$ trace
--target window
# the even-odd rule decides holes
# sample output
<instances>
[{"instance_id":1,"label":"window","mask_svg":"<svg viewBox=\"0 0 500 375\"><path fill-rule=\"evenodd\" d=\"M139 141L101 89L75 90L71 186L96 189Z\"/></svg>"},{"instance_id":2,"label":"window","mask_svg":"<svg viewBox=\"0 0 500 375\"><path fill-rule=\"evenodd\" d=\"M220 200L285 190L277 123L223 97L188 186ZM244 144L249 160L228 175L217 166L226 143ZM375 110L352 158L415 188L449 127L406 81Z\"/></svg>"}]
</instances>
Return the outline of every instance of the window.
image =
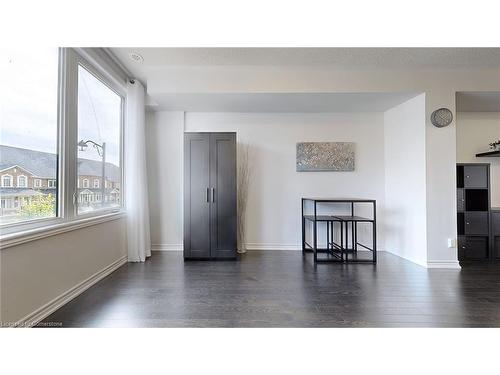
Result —
<instances>
[{"instance_id":1,"label":"window","mask_svg":"<svg viewBox=\"0 0 500 375\"><path fill-rule=\"evenodd\" d=\"M17 187L26 188L27 186L27 177L23 175L19 175L17 179Z\"/></svg>"},{"instance_id":2,"label":"window","mask_svg":"<svg viewBox=\"0 0 500 375\"><path fill-rule=\"evenodd\" d=\"M2 178L2 187L12 187L12 176L10 175L3 175Z\"/></svg>"},{"instance_id":3,"label":"window","mask_svg":"<svg viewBox=\"0 0 500 375\"><path fill-rule=\"evenodd\" d=\"M102 190L94 193L89 201L78 205L78 215L100 210L120 207L119 195L122 175L121 166L121 137L123 98L102 80L82 65L78 65L78 176L90 176L93 180L93 188ZM115 182L117 199L113 201L105 198L112 192L99 182L107 180ZM83 179L83 189L88 188L88 179Z\"/></svg>"},{"instance_id":4,"label":"window","mask_svg":"<svg viewBox=\"0 0 500 375\"><path fill-rule=\"evenodd\" d=\"M0 95L0 165L7 167L16 166L42 177L57 179L58 141L59 50L55 48L29 48L17 49L1 48L0 53L0 65L6 69L0 76L0 85L2 89ZM57 190L51 196L31 189L31 191L22 191L23 197L30 198L25 205L13 203L22 201L17 192L0 190L2 201L10 201L8 210L0 211L0 224L10 224L57 216ZM17 187L29 188L27 176L18 176ZM2 188L13 186L13 178L4 176L2 180Z\"/></svg>"},{"instance_id":5,"label":"window","mask_svg":"<svg viewBox=\"0 0 500 375\"><path fill-rule=\"evenodd\" d=\"M0 193L1 202L0 215L1 236L75 220L80 215L100 215L121 209L122 170L121 166L123 110L127 77L120 67L104 57L105 52L92 49L54 48L37 48L12 49L2 48L0 52L0 65L2 69L0 80Z\"/></svg>"},{"instance_id":6,"label":"window","mask_svg":"<svg viewBox=\"0 0 500 375\"><path fill-rule=\"evenodd\" d=\"M12 203L12 199L1 199L1 208L4 209L11 209L13 205Z\"/></svg>"}]
</instances>

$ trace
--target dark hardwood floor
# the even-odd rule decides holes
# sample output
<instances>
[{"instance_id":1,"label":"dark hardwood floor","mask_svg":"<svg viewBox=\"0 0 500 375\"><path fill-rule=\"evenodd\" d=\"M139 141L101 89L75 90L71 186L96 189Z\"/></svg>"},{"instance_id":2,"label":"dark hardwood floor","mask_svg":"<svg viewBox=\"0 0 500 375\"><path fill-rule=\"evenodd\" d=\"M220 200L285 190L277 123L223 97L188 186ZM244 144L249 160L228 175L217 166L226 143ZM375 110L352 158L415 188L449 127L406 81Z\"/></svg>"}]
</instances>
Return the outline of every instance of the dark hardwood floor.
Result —
<instances>
[{"instance_id":1,"label":"dark hardwood floor","mask_svg":"<svg viewBox=\"0 0 500 375\"><path fill-rule=\"evenodd\" d=\"M182 252L156 252L146 263L128 263L51 315L43 322L61 322L63 327L403 327L500 327L500 265L481 264L468 266L460 270L426 269L390 254L381 252L377 266L364 264L321 264L315 267L309 254L304 259L299 251L252 251L242 256L239 261L183 262Z\"/></svg>"}]
</instances>

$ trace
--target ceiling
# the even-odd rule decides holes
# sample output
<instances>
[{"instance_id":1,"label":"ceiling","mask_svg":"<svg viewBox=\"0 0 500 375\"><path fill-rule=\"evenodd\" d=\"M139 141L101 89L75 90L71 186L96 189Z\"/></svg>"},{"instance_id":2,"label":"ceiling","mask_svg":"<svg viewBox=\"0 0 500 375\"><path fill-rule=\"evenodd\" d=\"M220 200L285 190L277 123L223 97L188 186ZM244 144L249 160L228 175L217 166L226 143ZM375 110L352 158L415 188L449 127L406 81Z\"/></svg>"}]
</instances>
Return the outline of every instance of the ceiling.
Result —
<instances>
[{"instance_id":1,"label":"ceiling","mask_svg":"<svg viewBox=\"0 0 500 375\"><path fill-rule=\"evenodd\" d=\"M329 65L348 68L354 66L359 67L363 66L370 67L381 64L389 68L400 67L432 68L469 67L500 67L500 48L111 48L112 52L123 62L130 67L134 62L128 57L131 52L136 52L143 56L144 60L143 65L151 67L190 65L198 66L215 65Z\"/></svg>"},{"instance_id":2,"label":"ceiling","mask_svg":"<svg viewBox=\"0 0 500 375\"><path fill-rule=\"evenodd\" d=\"M500 68L500 48L111 48L110 50L136 77L147 80L148 70L176 66L224 66L233 65L256 66L263 65L286 66L328 66L341 69L369 69L374 67L390 69L404 68L427 69L491 68ZM138 63L132 60L129 55L133 52L138 53L144 58L143 62Z\"/></svg>"},{"instance_id":3,"label":"ceiling","mask_svg":"<svg viewBox=\"0 0 500 375\"><path fill-rule=\"evenodd\" d=\"M315 67L344 70L395 69L495 69L500 68L500 48L111 48L108 49L129 72L148 86L164 74L172 74L172 69L187 68L235 67L284 66ZM221 111L260 112L363 112L384 111L407 100L417 93L238 93L202 93L196 90L191 93L182 94L166 85L165 90L148 91L148 106L150 110ZM500 111L500 93L457 93L457 111ZM136 53L144 57L141 63L130 58L130 53ZM183 72L187 78L196 75L197 70ZM178 80L183 78L174 75Z\"/></svg>"},{"instance_id":4,"label":"ceiling","mask_svg":"<svg viewBox=\"0 0 500 375\"><path fill-rule=\"evenodd\" d=\"M216 93L203 93L199 94L161 94L155 96L156 105L149 105L150 110L164 110L196 112L380 112L385 111L418 95L417 93L309 93L305 94L299 93L249 93L240 94L226 93L222 94Z\"/></svg>"},{"instance_id":5,"label":"ceiling","mask_svg":"<svg viewBox=\"0 0 500 375\"><path fill-rule=\"evenodd\" d=\"M457 92L456 97L456 108L457 112L500 112L500 92Z\"/></svg>"}]
</instances>

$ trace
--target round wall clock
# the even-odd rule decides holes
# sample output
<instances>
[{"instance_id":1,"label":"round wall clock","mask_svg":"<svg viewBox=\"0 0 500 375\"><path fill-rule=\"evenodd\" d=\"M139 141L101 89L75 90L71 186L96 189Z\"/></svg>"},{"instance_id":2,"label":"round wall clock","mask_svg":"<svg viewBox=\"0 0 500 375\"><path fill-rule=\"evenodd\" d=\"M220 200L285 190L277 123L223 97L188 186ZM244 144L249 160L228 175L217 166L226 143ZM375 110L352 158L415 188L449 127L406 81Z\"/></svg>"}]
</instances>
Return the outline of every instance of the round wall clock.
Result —
<instances>
[{"instance_id":1,"label":"round wall clock","mask_svg":"<svg viewBox=\"0 0 500 375\"><path fill-rule=\"evenodd\" d=\"M445 127L451 124L451 123L453 119L453 115L452 113L449 109L445 108L441 108L436 110L431 114L431 121L433 125L439 128Z\"/></svg>"}]
</instances>

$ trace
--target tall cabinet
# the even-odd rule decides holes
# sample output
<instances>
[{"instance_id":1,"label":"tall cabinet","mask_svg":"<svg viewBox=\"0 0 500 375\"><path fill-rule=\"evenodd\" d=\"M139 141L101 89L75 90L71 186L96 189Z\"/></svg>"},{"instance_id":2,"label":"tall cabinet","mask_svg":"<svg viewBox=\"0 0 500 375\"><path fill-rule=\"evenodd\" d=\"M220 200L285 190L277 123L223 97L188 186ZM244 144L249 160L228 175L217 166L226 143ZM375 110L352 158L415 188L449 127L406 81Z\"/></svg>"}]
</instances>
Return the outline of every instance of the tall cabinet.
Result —
<instances>
[{"instance_id":1,"label":"tall cabinet","mask_svg":"<svg viewBox=\"0 0 500 375\"><path fill-rule=\"evenodd\" d=\"M228 259L236 257L237 239L236 147L236 133L184 133L184 259Z\"/></svg>"},{"instance_id":2,"label":"tall cabinet","mask_svg":"<svg viewBox=\"0 0 500 375\"><path fill-rule=\"evenodd\" d=\"M459 260L463 261L472 260L487 260L495 258L492 241L491 231L490 178L490 168L489 164L475 164L457 164L457 208L458 254Z\"/></svg>"}]
</instances>

